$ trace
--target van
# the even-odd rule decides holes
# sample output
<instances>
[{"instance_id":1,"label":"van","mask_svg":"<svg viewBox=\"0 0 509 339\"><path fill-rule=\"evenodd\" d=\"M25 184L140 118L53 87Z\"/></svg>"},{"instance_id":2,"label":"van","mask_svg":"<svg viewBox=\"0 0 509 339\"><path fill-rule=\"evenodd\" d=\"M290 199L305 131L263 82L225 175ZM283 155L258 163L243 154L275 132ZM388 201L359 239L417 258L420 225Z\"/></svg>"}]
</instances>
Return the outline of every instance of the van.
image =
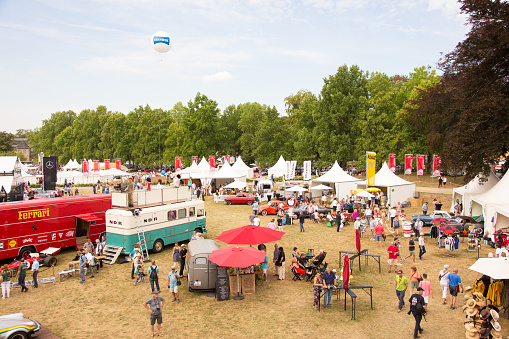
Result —
<instances>
[{"instance_id":1,"label":"van","mask_svg":"<svg viewBox=\"0 0 509 339\"><path fill-rule=\"evenodd\" d=\"M197 290L211 290L215 289L215 286L217 274L217 265L214 263L209 261L208 258L212 251L220 249L219 245L217 244L215 240L207 239L197 239L189 242L188 247L188 259L186 262L186 268L188 276L187 278L190 291Z\"/></svg>"}]
</instances>

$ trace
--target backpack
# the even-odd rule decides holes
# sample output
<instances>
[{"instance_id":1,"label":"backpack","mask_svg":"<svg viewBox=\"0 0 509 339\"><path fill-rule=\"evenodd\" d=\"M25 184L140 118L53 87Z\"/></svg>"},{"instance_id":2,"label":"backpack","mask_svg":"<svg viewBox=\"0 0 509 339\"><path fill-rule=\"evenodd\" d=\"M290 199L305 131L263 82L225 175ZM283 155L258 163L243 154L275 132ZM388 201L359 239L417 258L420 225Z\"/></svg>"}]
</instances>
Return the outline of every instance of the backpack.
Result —
<instances>
[{"instance_id":1,"label":"backpack","mask_svg":"<svg viewBox=\"0 0 509 339\"><path fill-rule=\"evenodd\" d=\"M421 303L417 303L415 306L416 313L420 315L422 315L426 313L426 312L423 305Z\"/></svg>"},{"instance_id":2,"label":"backpack","mask_svg":"<svg viewBox=\"0 0 509 339\"><path fill-rule=\"evenodd\" d=\"M152 280L156 280L158 279L158 275L156 270L157 268L157 266L151 266L151 270L152 268L150 275L150 279Z\"/></svg>"}]
</instances>

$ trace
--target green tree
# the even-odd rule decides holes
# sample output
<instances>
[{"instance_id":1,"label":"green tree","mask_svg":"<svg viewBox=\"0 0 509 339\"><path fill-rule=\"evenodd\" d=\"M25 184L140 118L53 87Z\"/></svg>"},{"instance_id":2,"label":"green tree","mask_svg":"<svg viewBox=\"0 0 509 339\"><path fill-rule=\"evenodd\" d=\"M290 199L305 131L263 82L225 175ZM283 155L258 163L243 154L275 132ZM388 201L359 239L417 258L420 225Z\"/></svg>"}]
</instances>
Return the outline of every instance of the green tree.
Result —
<instances>
[{"instance_id":1,"label":"green tree","mask_svg":"<svg viewBox=\"0 0 509 339\"><path fill-rule=\"evenodd\" d=\"M0 133L0 152L9 152L13 150L13 141L14 135L10 133L3 131L1 132Z\"/></svg>"},{"instance_id":2,"label":"green tree","mask_svg":"<svg viewBox=\"0 0 509 339\"><path fill-rule=\"evenodd\" d=\"M220 141L220 149L226 154L237 156L241 153L241 145L240 140L242 133L239 123L241 112L235 105L229 105L222 113L220 117L219 125L218 130L218 134L221 136Z\"/></svg>"},{"instance_id":3,"label":"green tree","mask_svg":"<svg viewBox=\"0 0 509 339\"><path fill-rule=\"evenodd\" d=\"M43 120L42 125L38 130L37 128L31 136L30 143L37 153L43 152L47 155L59 155L59 151L55 143L56 137L66 128L73 125L73 123L76 118L76 114L72 111L64 111L52 113L50 118Z\"/></svg>"}]
</instances>

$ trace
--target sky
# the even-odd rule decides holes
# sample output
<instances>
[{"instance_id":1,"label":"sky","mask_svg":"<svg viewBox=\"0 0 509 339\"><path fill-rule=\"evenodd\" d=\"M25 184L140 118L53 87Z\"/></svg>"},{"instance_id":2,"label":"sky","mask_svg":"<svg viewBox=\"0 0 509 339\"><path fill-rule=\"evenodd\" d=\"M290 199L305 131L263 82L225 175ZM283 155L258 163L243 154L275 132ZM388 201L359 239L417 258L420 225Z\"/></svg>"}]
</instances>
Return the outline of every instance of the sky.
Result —
<instances>
[{"instance_id":1,"label":"sky","mask_svg":"<svg viewBox=\"0 0 509 339\"><path fill-rule=\"evenodd\" d=\"M53 112L71 110L77 113L103 105L110 111L127 113L140 105L169 110L178 102L188 103L199 92L216 101L220 109L246 102L256 102L276 107L281 114L285 114L284 98L301 90L308 90L318 95L323 85L323 79L334 74L341 65L357 65L365 71L404 75L423 65L435 68L442 53L451 52L469 31L464 14L459 14L459 4L454 0L135 0L0 0L0 131L15 133L17 129L31 129L39 127ZM158 31L168 32L174 43L168 53L158 53L152 48L151 37Z\"/></svg>"}]
</instances>

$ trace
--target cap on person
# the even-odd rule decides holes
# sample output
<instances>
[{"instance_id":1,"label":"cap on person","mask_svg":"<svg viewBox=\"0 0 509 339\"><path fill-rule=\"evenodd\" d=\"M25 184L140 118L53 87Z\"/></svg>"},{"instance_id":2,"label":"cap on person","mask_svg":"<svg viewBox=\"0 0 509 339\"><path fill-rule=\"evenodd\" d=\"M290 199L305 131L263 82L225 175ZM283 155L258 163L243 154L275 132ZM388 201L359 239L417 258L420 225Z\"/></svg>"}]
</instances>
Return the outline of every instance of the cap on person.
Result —
<instances>
[{"instance_id":1,"label":"cap on person","mask_svg":"<svg viewBox=\"0 0 509 339\"><path fill-rule=\"evenodd\" d=\"M401 274L404 272L401 270L396 271L397 274Z\"/></svg>"},{"instance_id":2,"label":"cap on person","mask_svg":"<svg viewBox=\"0 0 509 339\"><path fill-rule=\"evenodd\" d=\"M423 291L425 290L421 287L419 287L418 286L417 291Z\"/></svg>"},{"instance_id":3,"label":"cap on person","mask_svg":"<svg viewBox=\"0 0 509 339\"><path fill-rule=\"evenodd\" d=\"M153 295L158 294L161 292L157 290L156 290L152 292Z\"/></svg>"},{"instance_id":4,"label":"cap on person","mask_svg":"<svg viewBox=\"0 0 509 339\"><path fill-rule=\"evenodd\" d=\"M173 265L171 269L174 270L176 269L175 265Z\"/></svg>"},{"instance_id":5,"label":"cap on person","mask_svg":"<svg viewBox=\"0 0 509 339\"><path fill-rule=\"evenodd\" d=\"M449 265L445 264L444 267L444 269L448 269L449 267Z\"/></svg>"}]
</instances>

